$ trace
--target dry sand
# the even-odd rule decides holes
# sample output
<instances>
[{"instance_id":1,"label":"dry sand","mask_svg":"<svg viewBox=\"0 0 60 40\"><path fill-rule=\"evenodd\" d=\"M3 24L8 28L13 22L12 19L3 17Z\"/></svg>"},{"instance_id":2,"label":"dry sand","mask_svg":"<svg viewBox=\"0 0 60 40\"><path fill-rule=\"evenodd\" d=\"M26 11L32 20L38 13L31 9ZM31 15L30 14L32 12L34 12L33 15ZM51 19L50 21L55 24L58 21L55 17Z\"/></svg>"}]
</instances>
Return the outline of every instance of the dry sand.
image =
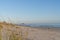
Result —
<instances>
[{"instance_id":1,"label":"dry sand","mask_svg":"<svg viewBox=\"0 0 60 40\"><path fill-rule=\"evenodd\" d=\"M50 28L52 29L44 28L34 28L24 27L26 28L22 30L25 31L23 30L28 29L28 39L35 40L60 40L60 33L58 29L56 28ZM23 27L22 26L22 28L23 28Z\"/></svg>"},{"instance_id":2,"label":"dry sand","mask_svg":"<svg viewBox=\"0 0 60 40\"><path fill-rule=\"evenodd\" d=\"M56 29L52 28L49 29L45 28L34 28L30 27L18 26L13 26L9 25L11 26L3 25L3 27L1 31L2 35L2 40L9 40L9 37L13 31L15 34L19 34L18 37L20 36L20 33L18 33L22 31L22 35L24 35L21 37L26 38L26 40L60 40L60 28L59 30L55 28ZM26 36L26 34L27 34L27 35Z\"/></svg>"}]
</instances>

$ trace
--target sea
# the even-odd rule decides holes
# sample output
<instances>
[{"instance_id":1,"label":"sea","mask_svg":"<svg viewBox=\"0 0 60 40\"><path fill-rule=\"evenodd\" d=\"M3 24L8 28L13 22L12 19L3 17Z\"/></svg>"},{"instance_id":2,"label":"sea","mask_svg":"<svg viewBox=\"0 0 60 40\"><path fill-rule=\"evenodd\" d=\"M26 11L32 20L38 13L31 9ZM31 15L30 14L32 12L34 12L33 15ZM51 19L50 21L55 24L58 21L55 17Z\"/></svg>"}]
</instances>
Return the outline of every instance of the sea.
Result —
<instances>
[{"instance_id":1,"label":"sea","mask_svg":"<svg viewBox=\"0 0 60 40\"><path fill-rule=\"evenodd\" d=\"M60 23L31 23L33 24L28 24L29 26L34 27L60 27Z\"/></svg>"}]
</instances>

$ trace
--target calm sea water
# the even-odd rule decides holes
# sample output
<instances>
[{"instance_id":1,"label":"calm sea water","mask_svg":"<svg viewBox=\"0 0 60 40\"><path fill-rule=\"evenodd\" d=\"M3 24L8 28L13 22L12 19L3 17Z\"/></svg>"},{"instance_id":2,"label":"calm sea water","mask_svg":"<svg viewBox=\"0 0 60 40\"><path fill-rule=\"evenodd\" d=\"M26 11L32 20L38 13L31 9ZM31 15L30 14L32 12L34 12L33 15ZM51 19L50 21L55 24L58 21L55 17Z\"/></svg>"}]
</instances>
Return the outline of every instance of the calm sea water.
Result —
<instances>
[{"instance_id":1,"label":"calm sea water","mask_svg":"<svg viewBox=\"0 0 60 40\"><path fill-rule=\"evenodd\" d=\"M37 23L33 24L29 24L33 27L60 27L60 23L56 24L58 23L53 24L49 24L45 23L41 24L42 23Z\"/></svg>"}]
</instances>

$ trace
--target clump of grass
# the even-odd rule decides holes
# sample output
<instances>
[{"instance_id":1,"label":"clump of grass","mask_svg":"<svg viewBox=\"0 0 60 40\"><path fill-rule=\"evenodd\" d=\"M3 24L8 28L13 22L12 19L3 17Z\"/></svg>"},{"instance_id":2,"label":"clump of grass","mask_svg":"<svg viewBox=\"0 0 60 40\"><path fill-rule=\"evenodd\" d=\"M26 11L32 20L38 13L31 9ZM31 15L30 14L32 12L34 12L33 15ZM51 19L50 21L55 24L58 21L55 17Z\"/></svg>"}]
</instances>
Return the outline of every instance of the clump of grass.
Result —
<instances>
[{"instance_id":1,"label":"clump of grass","mask_svg":"<svg viewBox=\"0 0 60 40\"><path fill-rule=\"evenodd\" d=\"M12 34L10 36L9 40L22 40L22 36L18 34L12 32ZM18 37L18 35L19 35L19 36Z\"/></svg>"},{"instance_id":2,"label":"clump of grass","mask_svg":"<svg viewBox=\"0 0 60 40\"><path fill-rule=\"evenodd\" d=\"M0 40L2 40L1 30L0 33Z\"/></svg>"},{"instance_id":3,"label":"clump of grass","mask_svg":"<svg viewBox=\"0 0 60 40\"><path fill-rule=\"evenodd\" d=\"M28 35L28 31L26 31L25 34L25 39L27 39Z\"/></svg>"},{"instance_id":4,"label":"clump of grass","mask_svg":"<svg viewBox=\"0 0 60 40\"><path fill-rule=\"evenodd\" d=\"M0 23L0 40L2 40L1 30L3 27Z\"/></svg>"},{"instance_id":5,"label":"clump of grass","mask_svg":"<svg viewBox=\"0 0 60 40\"><path fill-rule=\"evenodd\" d=\"M0 23L0 31L3 27Z\"/></svg>"},{"instance_id":6,"label":"clump of grass","mask_svg":"<svg viewBox=\"0 0 60 40\"><path fill-rule=\"evenodd\" d=\"M23 37L22 30L18 31L20 28L21 27L16 27L16 30L12 31L14 30L10 30L10 27L14 27L16 26L12 24L7 24L4 22L6 24L0 24L0 40L2 40L1 29L4 27L1 25L5 25L7 29L6 32L7 30L7 34L9 38L9 40L24 40L29 39L27 38L28 36L28 31L27 31L24 33L25 37L25 39ZM10 33L11 31L11 35ZM13 26L11 26L11 25L12 25ZM18 32L20 33L17 33Z\"/></svg>"},{"instance_id":7,"label":"clump of grass","mask_svg":"<svg viewBox=\"0 0 60 40\"><path fill-rule=\"evenodd\" d=\"M13 33L9 36L9 40L15 40L15 35Z\"/></svg>"},{"instance_id":8,"label":"clump of grass","mask_svg":"<svg viewBox=\"0 0 60 40\"><path fill-rule=\"evenodd\" d=\"M16 29L13 33L11 30L12 33L9 38L9 40L22 40L22 32L21 30L18 34L17 31L19 30L16 30L20 28L18 27L16 27Z\"/></svg>"},{"instance_id":9,"label":"clump of grass","mask_svg":"<svg viewBox=\"0 0 60 40\"><path fill-rule=\"evenodd\" d=\"M27 38L28 37L28 31L25 32L24 35L22 34L22 30L21 31L18 31L19 27L16 27L17 28L15 32L12 32L12 34L10 35L9 40L26 40L26 39L29 39ZM18 31L18 34L17 31ZM25 35L25 36L24 35ZM24 36L24 37L23 36ZM25 38L24 38L25 37Z\"/></svg>"}]
</instances>

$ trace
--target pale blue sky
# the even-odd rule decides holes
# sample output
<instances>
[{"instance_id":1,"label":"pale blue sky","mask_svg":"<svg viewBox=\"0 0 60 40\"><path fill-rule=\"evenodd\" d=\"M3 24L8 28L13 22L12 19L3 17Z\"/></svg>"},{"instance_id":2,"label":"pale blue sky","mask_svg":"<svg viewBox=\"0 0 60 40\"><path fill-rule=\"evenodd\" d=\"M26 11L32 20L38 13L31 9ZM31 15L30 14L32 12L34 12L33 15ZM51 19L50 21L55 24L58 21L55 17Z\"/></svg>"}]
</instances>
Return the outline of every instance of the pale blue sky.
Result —
<instances>
[{"instance_id":1,"label":"pale blue sky","mask_svg":"<svg viewBox=\"0 0 60 40\"><path fill-rule=\"evenodd\" d=\"M60 23L60 0L0 0L0 20L10 21L10 22L21 23L19 22L24 23L22 22L27 23ZM11 19L12 20L10 20L10 19Z\"/></svg>"}]
</instances>

